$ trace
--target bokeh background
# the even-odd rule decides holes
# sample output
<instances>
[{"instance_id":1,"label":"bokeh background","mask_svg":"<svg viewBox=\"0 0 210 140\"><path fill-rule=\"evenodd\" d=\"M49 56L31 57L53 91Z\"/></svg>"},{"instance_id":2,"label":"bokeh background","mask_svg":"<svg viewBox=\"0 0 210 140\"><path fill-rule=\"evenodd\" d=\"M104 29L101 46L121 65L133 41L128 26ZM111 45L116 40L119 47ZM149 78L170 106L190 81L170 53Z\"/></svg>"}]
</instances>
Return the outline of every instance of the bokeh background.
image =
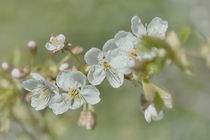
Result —
<instances>
[{"instance_id":1,"label":"bokeh background","mask_svg":"<svg viewBox=\"0 0 210 140\"><path fill-rule=\"evenodd\" d=\"M174 30L178 33L186 26L190 27L192 31L191 35L188 41L185 45L186 49L190 50L198 48L202 43L200 32L206 35L210 35L210 0L0 0L0 61L7 60L10 54L15 50L20 50L22 63L17 67L21 67L28 63L28 58L29 54L26 45L29 40L35 40L39 47L36 63L41 63L49 55L44 46L49 39L51 33L57 34L61 33L65 34L68 40L74 45L81 45L86 51L91 47L102 47L106 40L110 39L120 30L130 31L130 19L135 15L139 15L144 23L149 23L152 18L158 16L169 22L169 30ZM69 111L62 116L51 115L49 119L51 126L56 130L60 140L85 140L125 140L129 139L134 140L208 140L210 136L210 77L210 70L205 66L205 62L201 59L189 58L194 67L194 72L192 76L188 76L181 71L174 65L168 66L158 75L152 80L169 89L172 93L174 106L173 110L167 110L164 119L150 124L146 123L140 108L140 95L141 89L134 87L131 82L127 82L121 87L115 90L109 86L106 81L99 87L101 92L102 102L96 106L97 120L97 125L95 130L90 132L77 126L77 121L80 111ZM0 133L0 140L12 139L24 139L24 135L15 135L18 131L14 124L8 134ZM41 140L47 138L47 134L43 134L37 137ZM60 53L54 57L55 61L62 57Z\"/></svg>"}]
</instances>

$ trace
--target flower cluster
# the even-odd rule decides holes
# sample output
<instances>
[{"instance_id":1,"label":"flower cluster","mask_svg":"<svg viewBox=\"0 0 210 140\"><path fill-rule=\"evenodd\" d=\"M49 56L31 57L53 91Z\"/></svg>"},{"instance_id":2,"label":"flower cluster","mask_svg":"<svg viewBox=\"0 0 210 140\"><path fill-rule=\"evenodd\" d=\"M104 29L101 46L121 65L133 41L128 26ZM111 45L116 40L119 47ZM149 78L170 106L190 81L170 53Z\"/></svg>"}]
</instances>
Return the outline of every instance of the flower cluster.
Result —
<instances>
[{"instance_id":1,"label":"flower cluster","mask_svg":"<svg viewBox=\"0 0 210 140\"><path fill-rule=\"evenodd\" d=\"M31 73L32 79L27 80L23 82L23 88L33 93L31 100L31 106L35 108L37 110L41 110L48 106L51 108L56 115L61 114L65 112L70 109L77 109L83 105L83 103L86 103L94 105L100 102L100 96L99 98L100 93L96 87L91 85L86 85L86 76L82 73L78 71L74 72L72 72L69 70L65 70L61 72L57 75L56 82L57 86L47 81L40 75L36 73ZM63 90L62 94L59 93L59 91L58 87Z\"/></svg>"},{"instance_id":2,"label":"flower cluster","mask_svg":"<svg viewBox=\"0 0 210 140\"><path fill-rule=\"evenodd\" d=\"M51 37L49 42L46 43L45 47L53 54L59 51L69 51L71 55L79 64L80 68L72 70L69 69L69 65L67 62L60 64L59 71L60 71L55 78L54 83L45 80L42 76L37 73L31 73L32 78L23 82L23 88L33 93L31 100L31 106L38 110L42 110L48 106L57 115L62 114L70 109L79 109L82 105L85 109L85 105L94 105L100 102L100 92L95 86L99 85L104 81L105 77L113 88L118 88L123 85L126 76L130 78L128 79L134 80L138 83L148 78L146 75L140 78L136 78L136 72L133 68L139 63L143 63L154 60L158 57L161 49L154 45L153 47L146 48L140 44L144 41L144 36L148 36L160 40L165 40L168 23L160 18L158 17L154 18L148 25L144 26L139 17L135 16L131 20L131 28L132 32L120 31L112 38L106 42L101 50L98 48L92 48L85 53L84 58L87 65L85 68L76 56L82 54L84 48L77 46L71 50L69 49L70 43L66 42L66 38L63 34ZM162 108L156 109L156 96L160 97L164 103L168 101L164 100L167 94L160 89L155 87L153 93L144 93L152 94L153 98L149 98L145 95L146 102L146 108L143 109L146 121L149 122L152 120L160 120L163 116ZM80 123L88 129L91 129L89 123L81 123L83 119L80 118ZM145 84L143 83L143 89L146 88ZM87 110L83 110L85 113ZM89 112L93 111L88 110Z\"/></svg>"}]
</instances>

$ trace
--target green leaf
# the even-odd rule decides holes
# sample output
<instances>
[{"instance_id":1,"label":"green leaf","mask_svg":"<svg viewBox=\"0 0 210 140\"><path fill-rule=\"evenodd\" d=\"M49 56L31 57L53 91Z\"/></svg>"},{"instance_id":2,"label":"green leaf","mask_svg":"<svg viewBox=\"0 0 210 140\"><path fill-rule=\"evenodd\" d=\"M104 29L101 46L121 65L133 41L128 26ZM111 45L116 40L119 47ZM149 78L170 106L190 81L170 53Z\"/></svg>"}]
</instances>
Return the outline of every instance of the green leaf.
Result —
<instances>
[{"instance_id":1,"label":"green leaf","mask_svg":"<svg viewBox=\"0 0 210 140\"><path fill-rule=\"evenodd\" d=\"M159 113L163 108L164 106L164 103L162 99L159 94L159 93L156 92L154 99L154 103L155 107Z\"/></svg>"},{"instance_id":2,"label":"green leaf","mask_svg":"<svg viewBox=\"0 0 210 140\"><path fill-rule=\"evenodd\" d=\"M165 107L170 108L172 108L173 107L172 102L172 97L169 91L159 86L154 84L155 88L157 92L157 93L162 100L165 106Z\"/></svg>"},{"instance_id":3,"label":"green leaf","mask_svg":"<svg viewBox=\"0 0 210 140\"><path fill-rule=\"evenodd\" d=\"M172 106L172 99L171 95L168 90L165 89L153 83L148 82L147 80L143 80L143 82L142 82L145 98L147 101L152 102L157 102L158 106L161 106L159 105L160 103L160 99L161 99L165 107L170 108L172 108L173 104Z\"/></svg>"},{"instance_id":4,"label":"green leaf","mask_svg":"<svg viewBox=\"0 0 210 140\"><path fill-rule=\"evenodd\" d=\"M153 102L155 95L156 89L155 89L153 84L148 82L147 80L143 80L142 83L143 88L144 92L145 98L147 101Z\"/></svg>"},{"instance_id":5,"label":"green leaf","mask_svg":"<svg viewBox=\"0 0 210 140\"><path fill-rule=\"evenodd\" d=\"M184 43L188 40L191 33L191 31L190 27L186 26L188 27L185 27L181 30L180 35L179 37L182 43Z\"/></svg>"}]
</instances>

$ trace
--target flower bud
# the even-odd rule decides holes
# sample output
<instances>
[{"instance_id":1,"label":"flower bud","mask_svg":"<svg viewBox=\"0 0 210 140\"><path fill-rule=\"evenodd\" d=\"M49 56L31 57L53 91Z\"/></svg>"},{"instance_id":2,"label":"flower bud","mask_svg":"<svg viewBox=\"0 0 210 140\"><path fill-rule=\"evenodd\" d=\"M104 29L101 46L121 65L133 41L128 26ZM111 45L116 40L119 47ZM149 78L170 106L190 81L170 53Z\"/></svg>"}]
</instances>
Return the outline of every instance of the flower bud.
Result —
<instances>
[{"instance_id":1,"label":"flower bud","mask_svg":"<svg viewBox=\"0 0 210 140\"><path fill-rule=\"evenodd\" d=\"M14 68L11 73L12 78L17 79L23 78L26 74L23 70L18 68Z\"/></svg>"},{"instance_id":2,"label":"flower bud","mask_svg":"<svg viewBox=\"0 0 210 140\"><path fill-rule=\"evenodd\" d=\"M73 48L72 51L73 54L78 55L82 54L83 50L84 49L80 46L77 46Z\"/></svg>"},{"instance_id":3,"label":"flower bud","mask_svg":"<svg viewBox=\"0 0 210 140\"><path fill-rule=\"evenodd\" d=\"M27 45L31 53L31 54L35 55L37 51L37 45L35 41L32 40L28 42Z\"/></svg>"},{"instance_id":4,"label":"flower bud","mask_svg":"<svg viewBox=\"0 0 210 140\"><path fill-rule=\"evenodd\" d=\"M92 112L87 112L86 121L86 129L89 130L93 130L95 126L96 122L96 115Z\"/></svg>"},{"instance_id":5,"label":"flower bud","mask_svg":"<svg viewBox=\"0 0 210 140\"><path fill-rule=\"evenodd\" d=\"M86 111L82 111L80 114L78 121L78 125L82 127L85 127L86 123L86 119L87 113Z\"/></svg>"},{"instance_id":6,"label":"flower bud","mask_svg":"<svg viewBox=\"0 0 210 140\"><path fill-rule=\"evenodd\" d=\"M157 53L159 57L165 57L167 52L166 51L164 48L161 48L157 50Z\"/></svg>"},{"instance_id":7,"label":"flower bud","mask_svg":"<svg viewBox=\"0 0 210 140\"><path fill-rule=\"evenodd\" d=\"M77 67L75 66L73 66L71 70L73 71L71 72L77 71Z\"/></svg>"},{"instance_id":8,"label":"flower bud","mask_svg":"<svg viewBox=\"0 0 210 140\"><path fill-rule=\"evenodd\" d=\"M11 65L6 62L2 62L2 69L5 71L9 71L11 69Z\"/></svg>"},{"instance_id":9,"label":"flower bud","mask_svg":"<svg viewBox=\"0 0 210 140\"><path fill-rule=\"evenodd\" d=\"M90 65L86 65L85 67L85 71L88 72L89 72L89 71L91 67Z\"/></svg>"},{"instance_id":10,"label":"flower bud","mask_svg":"<svg viewBox=\"0 0 210 140\"><path fill-rule=\"evenodd\" d=\"M25 97L25 100L28 102L30 102L32 97L32 93L27 93Z\"/></svg>"},{"instance_id":11,"label":"flower bud","mask_svg":"<svg viewBox=\"0 0 210 140\"><path fill-rule=\"evenodd\" d=\"M69 68L69 64L68 63L64 63L60 65L59 70L59 71L63 71Z\"/></svg>"}]
</instances>

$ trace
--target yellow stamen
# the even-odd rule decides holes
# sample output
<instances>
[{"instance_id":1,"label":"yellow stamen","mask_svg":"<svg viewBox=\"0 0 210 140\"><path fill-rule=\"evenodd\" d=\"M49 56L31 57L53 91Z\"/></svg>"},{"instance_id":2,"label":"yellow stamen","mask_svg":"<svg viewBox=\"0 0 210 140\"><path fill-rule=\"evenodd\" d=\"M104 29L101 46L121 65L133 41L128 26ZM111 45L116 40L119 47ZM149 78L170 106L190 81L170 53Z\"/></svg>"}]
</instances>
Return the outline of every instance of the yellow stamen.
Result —
<instances>
[{"instance_id":1,"label":"yellow stamen","mask_svg":"<svg viewBox=\"0 0 210 140\"><path fill-rule=\"evenodd\" d=\"M70 100L67 98L66 97L65 102L68 102Z\"/></svg>"},{"instance_id":2,"label":"yellow stamen","mask_svg":"<svg viewBox=\"0 0 210 140\"><path fill-rule=\"evenodd\" d=\"M111 66L105 61L103 64L103 65L106 71L107 70L111 68Z\"/></svg>"},{"instance_id":3,"label":"yellow stamen","mask_svg":"<svg viewBox=\"0 0 210 140\"><path fill-rule=\"evenodd\" d=\"M70 89L69 94L71 97L72 98L76 98L79 93L79 90L77 89L72 89L74 90Z\"/></svg>"},{"instance_id":4,"label":"yellow stamen","mask_svg":"<svg viewBox=\"0 0 210 140\"><path fill-rule=\"evenodd\" d=\"M132 49L134 50L130 51L128 55L131 56L137 56L136 50Z\"/></svg>"}]
</instances>

